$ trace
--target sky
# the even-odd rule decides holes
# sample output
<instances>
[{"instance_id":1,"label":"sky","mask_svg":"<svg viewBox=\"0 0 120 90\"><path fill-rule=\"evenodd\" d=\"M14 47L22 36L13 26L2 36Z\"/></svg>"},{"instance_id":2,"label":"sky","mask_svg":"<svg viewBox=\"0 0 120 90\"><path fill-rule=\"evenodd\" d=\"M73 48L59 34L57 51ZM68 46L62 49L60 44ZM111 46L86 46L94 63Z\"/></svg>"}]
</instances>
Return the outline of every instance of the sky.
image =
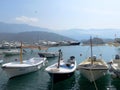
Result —
<instances>
[{"instance_id":1,"label":"sky","mask_svg":"<svg viewBox=\"0 0 120 90\"><path fill-rule=\"evenodd\" d=\"M90 28L102 29L111 28L116 29L120 29L120 0L0 0L0 20L1 22L27 24L31 25L36 26L47 28L54 30L61 30L77 28L78 29L92 29Z\"/></svg>"}]
</instances>

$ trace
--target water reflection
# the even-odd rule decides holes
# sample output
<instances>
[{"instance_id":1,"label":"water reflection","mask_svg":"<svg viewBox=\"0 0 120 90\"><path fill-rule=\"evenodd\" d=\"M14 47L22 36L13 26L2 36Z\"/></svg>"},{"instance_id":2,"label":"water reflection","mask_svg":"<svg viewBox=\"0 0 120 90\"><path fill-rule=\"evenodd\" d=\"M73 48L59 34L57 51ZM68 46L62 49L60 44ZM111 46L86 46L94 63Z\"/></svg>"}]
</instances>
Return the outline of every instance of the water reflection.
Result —
<instances>
[{"instance_id":1,"label":"water reflection","mask_svg":"<svg viewBox=\"0 0 120 90\"><path fill-rule=\"evenodd\" d=\"M120 78L116 78L111 80L111 84L114 88L114 90L120 90Z\"/></svg>"},{"instance_id":2,"label":"water reflection","mask_svg":"<svg viewBox=\"0 0 120 90\"><path fill-rule=\"evenodd\" d=\"M8 81L6 85L6 87L4 87L4 90L46 90L47 89L47 85L44 83L48 82L46 80L49 80L47 78L45 79L43 78L46 76L46 72L45 74L44 70L38 70L40 71L36 71L36 72L23 75L10 79Z\"/></svg>"},{"instance_id":3,"label":"water reflection","mask_svg":"<svg viewBox=\"0 0 120 90\"><path fill-rule=\"evenodd\" d=\"M97 90L95 89L100 90L107 90L107 86L108 86L110 82L109 83L109 79L108 75L106 75L102 77L94 82L90 82L90 81L80 74L80 77L78 82L79 84L79 89L82 90Z\"/></svg>"},{"instance_id":4,"label":"water reflection","mask_svg":"<svg viewBox=\"0 0 120 90\"><path fill-rule=\"evenodd\" d=\"M72 88L74 88L74 84L76 83L75 80L75 75L73 75L73 76L65 80L61 81L57 83L53 83L50 77L50 81L48 83L48 89L51 90L77 90Z\"/></svg>"}]
</instances>

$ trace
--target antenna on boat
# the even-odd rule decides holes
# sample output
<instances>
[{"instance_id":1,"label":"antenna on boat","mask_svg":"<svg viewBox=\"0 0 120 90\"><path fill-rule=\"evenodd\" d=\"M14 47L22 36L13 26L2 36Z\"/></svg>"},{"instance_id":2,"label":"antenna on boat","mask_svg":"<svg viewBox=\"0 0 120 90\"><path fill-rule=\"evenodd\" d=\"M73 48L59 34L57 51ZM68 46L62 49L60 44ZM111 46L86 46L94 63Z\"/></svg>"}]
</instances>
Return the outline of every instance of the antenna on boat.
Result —
<instances>
[{"instance_id":1,"label":"antenna on boat","mask_svg":"<svg viewBox=\"0 0 120 90\"><path fill-rule=\"evenodd\" d=\"M22 43L21 41L20 52L20 63L22 64L23 63L22 60Z\"/></svg>"},{"instance_id":2,"label":"antenna on boat","mask_svg":"<svg viewBox=\"0 0 120 90\"><path fill-rule=\"evenodd\" d=\"M90 41L91 53L91 64L93 64L93 57L92 59L93 55L92 46L92 36L90 36Z\"/></svg>"}]
</instances>

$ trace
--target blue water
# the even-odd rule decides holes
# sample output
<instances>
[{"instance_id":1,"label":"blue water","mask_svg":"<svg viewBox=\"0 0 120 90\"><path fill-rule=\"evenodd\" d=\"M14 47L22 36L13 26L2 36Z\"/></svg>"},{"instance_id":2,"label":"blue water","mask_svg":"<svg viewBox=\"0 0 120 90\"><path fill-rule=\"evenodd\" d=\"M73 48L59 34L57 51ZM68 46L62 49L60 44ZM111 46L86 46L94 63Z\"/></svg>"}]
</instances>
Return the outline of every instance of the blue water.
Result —
<instances>
[{"instance_id":1,"label":"blue water","mask_svg":"<svg viewBox=\"0 0 120 90\"><path fill-rule=\"evenodd\" d=\"M8 79L8 78L5 72L0 68L0 90L96 90L95 85L96 83L96 88L97 86L98 90L120 90L120 79L114 79L108 74L105 76L99 79L95 82L95 84L90 82L85 78L82 76L81 75L79 71L76 71L74 75L70 78L68 79L55 84L52 83L52 81L47 72L44 71L45 68L50 65L56 62L58 58L50 58L49 60L48 58L48 63L46 67L44 67L40 70L33 73L28 74L11 79ZM57 47L49 48L48 52L49 51L58 51L60 48L63 52L63 58L67 60L70 56L75 56L76 60L77 60L77 64L78 64L83 61L83 60L89 56L90 56L90 47L88 46L64 46L60 47ZM98 56L101 54L102 54L102 58L107 62L111 60L111 59L115 57L113 56L117 53L119 53L119 49L118 47L108 46L95 46L93 49L93 54L97 56ZM23 59L27 59L36 56L34 57L39 56L36 54L40 51L34 49L34 50L32 53L31 50L27 50L27 52L24 56L23 54ZM5 57L1 58L4 59L4 63L12 61L17 58L19 58L19 56L10 56L9 57ZM79 55L82 54L82 56Z\"/></svg>"}]
</instances>

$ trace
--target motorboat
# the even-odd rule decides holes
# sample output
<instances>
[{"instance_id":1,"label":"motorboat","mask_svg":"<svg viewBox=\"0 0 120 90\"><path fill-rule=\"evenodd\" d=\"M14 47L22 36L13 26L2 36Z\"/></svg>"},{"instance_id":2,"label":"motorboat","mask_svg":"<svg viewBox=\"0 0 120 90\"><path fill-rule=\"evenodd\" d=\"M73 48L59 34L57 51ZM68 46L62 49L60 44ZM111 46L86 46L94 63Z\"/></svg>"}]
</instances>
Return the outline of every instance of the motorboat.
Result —
<instances>
[{"instance_id":1,"label":"motorboat","mask_svg":"<svg viewBox=\"0 0 120 90\"><path fill-rule=\"evenodd\" d=\"M45 70L47 73L48 71L48 75L49 74L51 78L54 83L64 80L70 77L74 74L75 71L77 66L76 61L74 56L71 56L69 60L65 62L65 59L64 61L62 57L61 59L61 53L60 55L61 51L60 49L59 51L59 57L58 62L52 65L48 66Z\"/></svg>"},{"instance_id":2,"label":"motorboat","mask_svg":"<svg viewBox=\"0 0 120 90\"><path fill-rule=\"evenodd\" d=\"M9 50L4 50L3 53L5 56L15 55L19 55L20 54L20 50L18 49L7 49ZM23 51L22 54L24 53Z\"/></svg>"}]
</instances>

